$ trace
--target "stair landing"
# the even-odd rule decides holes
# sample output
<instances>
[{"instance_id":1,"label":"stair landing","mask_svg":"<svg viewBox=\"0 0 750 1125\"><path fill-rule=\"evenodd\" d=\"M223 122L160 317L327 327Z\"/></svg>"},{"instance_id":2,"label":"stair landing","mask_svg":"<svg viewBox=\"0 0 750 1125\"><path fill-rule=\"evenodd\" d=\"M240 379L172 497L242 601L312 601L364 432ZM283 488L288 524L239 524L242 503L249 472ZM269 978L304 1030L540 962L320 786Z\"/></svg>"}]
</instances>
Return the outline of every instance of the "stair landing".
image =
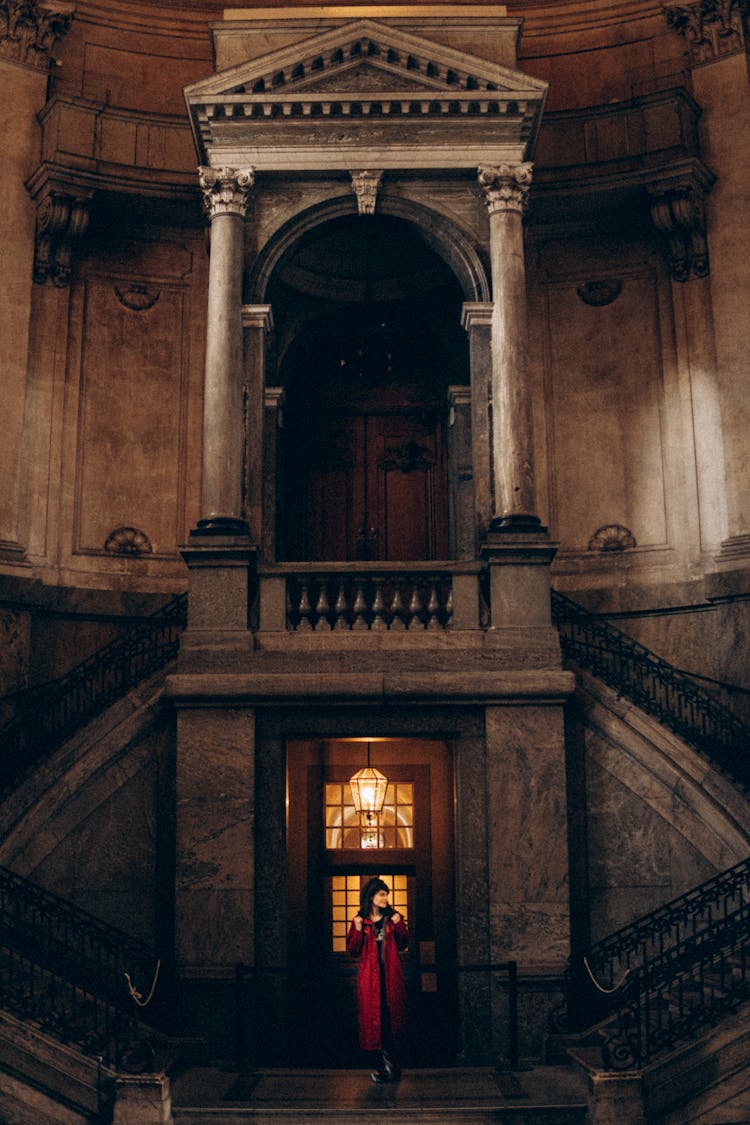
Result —
<instances>
[{"instance_id":1,"label":"stair landing","mask_svg":"<svg viewBox=\"0 0 750 1125\"><path fill-rule=\"evenodd\" d=\"M213 1068L194 1068L174 1078L172 1088L172 1109L175 1125L279 1125L284 1122L313 1122L317 1125L337 1125L394 1113L400 1122L448 1122L452 1125L485 1125L503 1123L510 1125L583 1125L586 1111L585 1082L573 1067L540 1067L509 1074L489 1068L416 1069L405 1072L398 1083L374 1085L365 1070L260 1070L245 1075Z\"/></svg>"}]
</instances>

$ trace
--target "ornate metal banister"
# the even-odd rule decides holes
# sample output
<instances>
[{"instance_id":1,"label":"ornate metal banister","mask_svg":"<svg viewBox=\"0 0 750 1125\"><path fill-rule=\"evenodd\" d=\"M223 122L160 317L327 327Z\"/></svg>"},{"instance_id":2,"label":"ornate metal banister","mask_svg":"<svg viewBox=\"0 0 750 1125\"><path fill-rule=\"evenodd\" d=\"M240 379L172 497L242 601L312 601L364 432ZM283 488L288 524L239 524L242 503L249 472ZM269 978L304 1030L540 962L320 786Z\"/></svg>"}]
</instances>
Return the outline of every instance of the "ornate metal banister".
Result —
<instances>
[{"instance_id":1,"label":"ornate metal banister","mask_svg":"<svg viewBox=\"0 0 750 1125\"><path fill-rule=\"evenodd\" d=\"M187 621L187 596L183 594L171 599L166 605L90 656L59 679L17 691L0 699L0 793L6 790L54 748L88 721L168 663L177 653L179 637Z\"/></svg>"},{"instance_id":2,"label":"ornate metal banister","mask_svg":"<svg viewBox=\"0 0 750 1125\"><path fill-rule=\"evenodd\" d=\"M153 1064L153 1045L142 1024L158 1026L164 1011L164 1003L150 1004L156 991L160 962L153 949L5 868L0 868L0 1006L25 1019L34 1020L46 1031L121 1069L142 1070ZM148 994L149 1004L142 1000Z\"/></svg>"},{"instance_id":3,"label":"ornate metal banister","mask_svg":"<svg viewBox=\"0 0 750 1125\"><path fill-rule=\"evenodd\" d=\"M626 926L594 945L580 961L571 964L568 979L568 1025L580 1029L603 1020L602 1049L606 1065L616 1069L644 1066L658 1055L711 1026L750 995L750 858L739 863Z\"/></svg>"},{"instance_id":4,"label":"ornate metal banister","mask_svg":"<svg viewBox=\"0 0 750 1125\"><path fill-rule=\"evenodd\" d=\"M552 591L552 617L558 628L565 657L587 670L705 754L741 784L750 786L750 728L689 677L623 632L587 611L557 591Z\"/></svg>"}]
</instances>

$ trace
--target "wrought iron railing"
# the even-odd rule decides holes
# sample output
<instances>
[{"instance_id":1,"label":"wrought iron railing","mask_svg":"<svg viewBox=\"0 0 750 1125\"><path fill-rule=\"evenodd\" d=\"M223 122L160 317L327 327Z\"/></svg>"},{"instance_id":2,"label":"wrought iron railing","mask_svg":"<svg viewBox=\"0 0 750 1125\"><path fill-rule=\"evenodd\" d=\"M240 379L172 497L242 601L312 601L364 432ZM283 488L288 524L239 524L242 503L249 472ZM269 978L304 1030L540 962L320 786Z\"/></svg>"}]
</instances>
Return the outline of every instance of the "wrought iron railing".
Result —
<instances>
[{"instance_id":1,"label":"wrought iron railing","mask_svg":"<svg viewBox=\"0 0 750 1125\"><path fill-rule=\"evenodd\" d=\"M713 760L742 785L750 785L750 728L689 677L623 632L587 611L560 593L552 591L552 617L559 630L564 656L593 674Z\"/></svg>"},{"instance_id":2,"label":"wrought iron railing","mask_svg":"<svg viewBox=\"0 0 750 1125\"><path fill-rule=\"evenodd\" d=\"M124 933L104 923L66 901L6 869L0 867L0 1006L21 1018L35 1021L43 1030L118 1069L141 1072L153 1067L156 1038L144 1028L146 1024L157 1026L164 1017L165 997L159 978L161 964L153 950Z\"/></svg>"},{"instance_id":3,"label":"wrought iron railing","mask_svg":"<svg viewBox=\"0 0 750 1125\"><path fill-rule=\"evenodd\" d=\"M0 699L0 793L6 790L67 737L168 663L177 653L180 635L187 621L187 596L183 594L173 598L162 608L93 654L59 679L13 693Z\"/></svg>"},{"instance_id":4,"label":"wrought iron railing","mask_svg":"<svg viewBox=\"0 0 750 1125\"><path fill-rule=\"evenodd\" d=\"M580 1030L599 1022L604 1063L613 1069L640 1067L713 1025L750 996L750 858L739 863L602 940L572 964L568 974L568 1028Z\"/></svg>"}]
</instances>

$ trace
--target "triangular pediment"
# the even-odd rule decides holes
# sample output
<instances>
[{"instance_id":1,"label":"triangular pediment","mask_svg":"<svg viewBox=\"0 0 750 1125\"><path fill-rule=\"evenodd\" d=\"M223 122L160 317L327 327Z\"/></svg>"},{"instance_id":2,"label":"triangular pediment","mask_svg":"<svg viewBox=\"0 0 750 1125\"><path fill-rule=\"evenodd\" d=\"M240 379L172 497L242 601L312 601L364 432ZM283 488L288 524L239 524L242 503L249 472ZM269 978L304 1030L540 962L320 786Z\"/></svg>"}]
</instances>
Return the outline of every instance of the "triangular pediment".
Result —
<instances>
[{"instance_id":1,"label":"triangular pediment","mask_svg":"<svg viewBox=\"0 0 750 1125\"><path fill-rule=\"evenodd\" d=\"M363 19L349 22L226 69L184 90L200 160L253 167L257 170L330 169L340 163L346 168L389 167L456 168L488 163L531 159L548 85L509 68L410 33L377 20Z\"/></svg>"},{"instance_id":2,"label":"triangular pediment","mask_svg":"<svg viewBox=\"0 0 750 1125\"><path fill-rule=\"evenodd\" d=\"M544 98L547 84L505 67L372 20L357 20L256 59L237 65L187 88L185 94L189 104L246 96L330 93L339 88L342 92L382 90L449 94L467 91Z\"/></svg>"}]
</instances>

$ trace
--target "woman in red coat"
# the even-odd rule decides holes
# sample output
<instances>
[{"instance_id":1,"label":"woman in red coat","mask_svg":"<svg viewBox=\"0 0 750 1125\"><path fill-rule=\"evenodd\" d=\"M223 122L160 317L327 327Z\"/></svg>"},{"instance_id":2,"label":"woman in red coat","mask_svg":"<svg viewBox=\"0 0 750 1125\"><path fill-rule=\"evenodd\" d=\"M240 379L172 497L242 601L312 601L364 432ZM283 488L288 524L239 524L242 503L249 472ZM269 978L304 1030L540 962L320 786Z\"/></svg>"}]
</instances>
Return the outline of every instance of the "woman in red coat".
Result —
<instances>
[{"instance_id":1,"label":"woman in red coat","mask_svg":"<svg viewBox=\"0 0 750 1125\"><path fill-rule=\"evenodd\" d=\"M394 1052L403 1040L406 1018L406 993L403 972L398 952L408 945L408 932L404 918L388 905L389 888L380 878L373 878L362 888L359 913L352 919L347 940L349 953L359 957L358 972L358 996L359 1042L364 1051L378 1052L378 1059L371 1076L378 1083L399 1079L400 1071Z\"/></svg>"}]
</instances>

